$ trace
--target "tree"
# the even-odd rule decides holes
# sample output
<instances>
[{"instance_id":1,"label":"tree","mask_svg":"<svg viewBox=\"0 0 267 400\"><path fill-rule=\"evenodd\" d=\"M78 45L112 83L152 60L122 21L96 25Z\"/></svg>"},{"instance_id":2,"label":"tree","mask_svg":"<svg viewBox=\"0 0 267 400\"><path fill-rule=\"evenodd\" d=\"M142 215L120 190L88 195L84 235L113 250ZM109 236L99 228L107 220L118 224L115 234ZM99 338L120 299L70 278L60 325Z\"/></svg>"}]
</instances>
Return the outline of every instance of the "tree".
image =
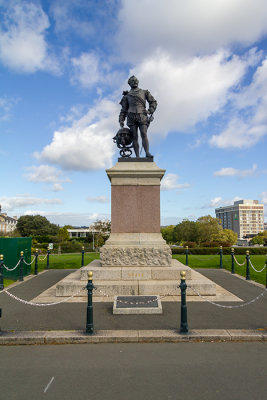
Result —
<instances>
[{"instance_id":1,"label":"tree","mask_svg":"<svg viewBox=\"0 0 267 400\"><path fill-rule=\"evenodd\" d=\"M161 228L161 231L164 241L165 239L167 243L173 243L175 241L174 238L174 230L175 226L174 225L171 225Z\"/></svg>"},{"instance_id":2,"label":"tree","mask_svg":"<svg viewBox=\"0 0 267 400\"><path fill-rule=\"evenodd\" d=\"M58 233L58 237L60 242L63 242L69 240L70 238L67 226L63 226L65 227L59 228Z\"/></svg>"},{"instance_id":3,"label":"tree","mask_svg":"<svg viewBox=\"0 0 267 400\"><path fill-rule=\"evenodd\" d=\"M27 236L46 235L55 235L57 234L59 229L57 225L51 223L44 217L40 215L32 216L33 215L28 215L26 216L21 216L18 220L16 227L19 232L23 237Z\"/></svg>"},{"instance_id":4,"label":"tree","mask_svg":"<svg viewBox=\"0 0 267 400\"><path fill-rule=\"evenodd\" d=\"M222 228L219 223L219 220L209 215L198 218L198 219L196 223L198 228L199 238L199 243L212 241L212 236L218 234L222 229Z\"/></svg>"},{"instance_id":5,"label":"tree","mask_svg":"<svg viewBox=\"0 0 267 400\"><path fill-rule=\"evenodd\" d=\"M103 245L110 234L111 228L111 221L109 220L101 221L103 220L97 220L97 221L92 224L91 224L90 228L95 234L95 242L97 247L101 247Z\"/></svg>"},{"instance_id":6,"label":"tree","mask_svg":"<svg viewBox=\"0 0 267 400\"><path fill-rule=\"evenodd\" d=\"M217 234L213 234L210 241L215 242L219 245L227 247L231 246L235 244L236 244L238 237L237 233L236 233L229 229L222 229L224 230L220 230Z\"/></svg>"},{"instance_id":7,"label":"tree","mask_svg":"<svg viewBox=\"0 0 267 400\"><path fill-rule=\"evenodd\" d=\"M179 242L183 241L190 242L197 242L199 234L198 233L198 227L196 223L197 222L186 220L188 219L184 219L183 221L175 226L173 231L174 241Z\"/></svg>"}]
</instances>

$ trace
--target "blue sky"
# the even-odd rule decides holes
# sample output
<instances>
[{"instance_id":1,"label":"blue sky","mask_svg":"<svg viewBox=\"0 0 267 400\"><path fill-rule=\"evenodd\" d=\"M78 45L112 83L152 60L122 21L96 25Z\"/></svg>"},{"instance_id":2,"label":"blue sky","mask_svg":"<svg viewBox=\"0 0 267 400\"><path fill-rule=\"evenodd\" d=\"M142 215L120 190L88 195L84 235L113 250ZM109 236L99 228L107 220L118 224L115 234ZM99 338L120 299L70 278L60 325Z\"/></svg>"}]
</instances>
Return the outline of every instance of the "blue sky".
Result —
<instances>
[{"instance_id":1,"label":"blue sky","mask_svg":"<svg viewBox=\"0 0 267 400\"><path fill-rule=\"evenodd\" d=\"M148 130L151 152L158 167L166 169L161 192L161 216L163 225L176 224L184 218L196 219L200 216L214 213L215 207L232 203L235 199L257 199L267 205L267 0L111 0L56 0L44 1L0 0L0 139L1 181L0 202L3 211L10 215L41 214L56 224L88 225L97 219L110 218L110 185L105 170L117 162L118 152L112 138L119 128L118 119L122 91L128 89L127 79L134 73L139 79L140 87L149 90L158 102L155 118Z\"/></svg>"}]
</instances>

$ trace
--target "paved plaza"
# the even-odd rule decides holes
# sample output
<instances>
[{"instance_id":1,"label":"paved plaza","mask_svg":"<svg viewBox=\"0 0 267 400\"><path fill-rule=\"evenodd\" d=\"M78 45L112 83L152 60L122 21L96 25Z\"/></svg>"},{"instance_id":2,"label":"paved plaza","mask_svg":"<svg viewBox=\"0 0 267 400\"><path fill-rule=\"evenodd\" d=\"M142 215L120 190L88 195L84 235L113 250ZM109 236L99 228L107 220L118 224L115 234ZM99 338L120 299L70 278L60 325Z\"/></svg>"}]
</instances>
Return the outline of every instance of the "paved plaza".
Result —
<instances>
[{"instance_id":1,"label":"paved plaza","mask_svg":"<svg viewBox=\"0 0 267 400\"><path fill-rule=\"evenodd\" d=\"M94 302L94 335L90 337L84 334L86 323L86 303L83 298L82 303L78 299L73 302L67 302L52 306L36 306L26 305L10 297L4 291L0 295L0 306L2 310L0 342L5 343L21 343L26 336L28 343L58 343L123 341L127 342L150 341L210 340L265 340L267 333L267 295L263 295L256 301L244 307L239 307L260 295L265 290L263 286L254 284L223 270L207 269L200 269L201 273L206 276L228 293L233 294L237 301L229 301L229 295L226 301L219 301L217 303L228 307L222 308L198 298L187 297L189 334L184 336L179 334L180 320L180 298L166 302L162 301L163 313L158 315L112 315L113 301ZM49 270L27 279L22 283L14 285L9 291L19 298L29 301L37 299L45 292L63 278L73 271L71 270ZM237 308L229 308L230 305Z\"/></svg>"}]
</instances>

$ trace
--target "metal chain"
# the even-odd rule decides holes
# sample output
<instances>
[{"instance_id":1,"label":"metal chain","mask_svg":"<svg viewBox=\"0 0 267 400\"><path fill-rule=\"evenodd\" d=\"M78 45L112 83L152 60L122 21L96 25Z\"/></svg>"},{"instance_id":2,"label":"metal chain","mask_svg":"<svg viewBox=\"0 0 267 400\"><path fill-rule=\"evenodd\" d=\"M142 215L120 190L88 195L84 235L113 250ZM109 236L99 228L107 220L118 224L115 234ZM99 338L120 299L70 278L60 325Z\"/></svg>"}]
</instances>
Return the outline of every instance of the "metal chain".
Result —
<instances>
[{"instance_id":1,"label":"metal chain","mask_svg":"<svg viewBox=\"0 0 267 400\"><path fill-rule=\"evenodd\" d=\"M232 306L228 306L220 304L218 304L209 300L201 295L197 290L190 286L187 287L190 288L200 297L207 302L214 305L218 307L229 309L239 308L244 307L250 304L251 304L259 299L266 294L267 290L266 288L260 295L257 296L257 297L246 303L244 303L240 305Z\"/></svg>"},{"instance_id":2,"label":"metal chain","mask_svg":"<svg viewBox=\"0 0 267 400\"><path fill-rule=\"evenodd\" d=\"M4 264L2 264L4 268L8 271L12 271L16 269L18 266L20 262L20 259L17 264L14 268L10 269Z\"/></svg>"},{"instance_id":3,"label":"metal chain","mask_svg":"<svg viewBox=\"0 0 267 400\"><path fill-rule=\"evenodd\" d=\"M34 302L24 300L12 294L6 290L2 291L7 294L14 299L24 304L28 305L44 307L47 306L51 306L66 302L72 298L78 295L82 290L86 289L86 285L85 287L82 287L78 292L71 296L58 302L50 303L32 303Z\"/></svg>"},{"instance_id":4,"label":"metal chain","mask_svg":"<svg viewBox=\"0 0 267 400\"><path fill-rule=\"evenodd\" d=\"M246 258L245 260L242 264L238 262L235 256L234 255L234 259L236 263L240 266L241 266L245 265L246 261Z\"/></svg>"},{"instance_id":5,"label":"metal chain","mask_svg":"<svg viewBox=\"0 0 267 400\"><path fill-rule=\"evenodd\" d=\"M24 258L23 257L23 262L27 265L29 266L30 265L35 261L36 256L32 256L34 257L32 261L29 263L26 262Z\"/></svg>"},{"instance_id":6,"label":"metal chain","mask_svg":"<svg viewBox=\"0 0 267 400\"><path fill-rule=\"evenodd\" d=\"M42 259L39 255L39 260L42 262L43 261L47 258L47 253Z\"/></svg>"},{"instance_id":7,"label":"metal chain","mask_svg":"<svg viewBox=\"0 0 267 400\"><path fill-rule=\"evenodd\" d=\"M256 269L255 268L252 263L250 259L249 262L251 266L254 270L255 272L259 273L263 271L266 267L266 263L263 268L259 271Z\"/></svg>"}]
</instances>

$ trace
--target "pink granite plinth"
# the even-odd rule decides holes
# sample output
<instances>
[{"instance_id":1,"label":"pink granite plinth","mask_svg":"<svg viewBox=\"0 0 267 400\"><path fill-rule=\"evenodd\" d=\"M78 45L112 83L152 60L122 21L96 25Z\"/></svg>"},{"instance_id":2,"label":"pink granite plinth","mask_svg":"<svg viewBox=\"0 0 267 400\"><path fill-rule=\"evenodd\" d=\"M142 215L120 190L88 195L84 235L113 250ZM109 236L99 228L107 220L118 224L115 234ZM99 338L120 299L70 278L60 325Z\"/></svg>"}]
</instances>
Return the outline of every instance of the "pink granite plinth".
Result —
<instances>
[{"instance_id":1,"label":"pink granite plinth","mask_svg":"<svg viewBox=\"0 0 267 400\"><path fill-rule=\"evenodd\" d=\"M156 233L160 232L160 186L153 185L143 186L145 185L132 185L112 186L112 192L111 201L112 205L111 216L111 229L113 233Z\"/></svg>"}]
</instances>

